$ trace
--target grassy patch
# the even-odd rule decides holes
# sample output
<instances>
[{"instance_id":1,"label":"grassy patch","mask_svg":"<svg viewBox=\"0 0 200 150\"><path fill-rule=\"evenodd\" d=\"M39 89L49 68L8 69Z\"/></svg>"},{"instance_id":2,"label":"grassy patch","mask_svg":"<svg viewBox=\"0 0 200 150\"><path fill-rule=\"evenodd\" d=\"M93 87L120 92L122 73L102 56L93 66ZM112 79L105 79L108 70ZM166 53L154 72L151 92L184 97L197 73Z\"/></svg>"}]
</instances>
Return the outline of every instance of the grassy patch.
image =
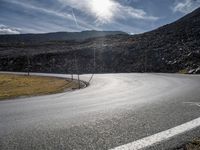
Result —
<instances>
[{"instance_id":1,"label":"grassy patch","mask_svg":"<svg viewBox=\"0 0 200 150\"><path fill-rule=\"evenodd\" d=\"M195 139L191 142L188 143L184 145L179 148L175 149L178 150L200 150L200 138L196 138L198 139Z\"/></svg>"},{"instance_id":2,"label":"grassy patch","mask_svg":"<svg viewBox=\"0 0 200 150\"><path fill-rule=\"evenodd\" d=\"M183 69L178 72L182 74L187 74L188 73L187 69Z\"/></svg>"},{"instance_id":3,"label":"grassy patch","mask_svg":"<svg viewBox=\"0 0 200 150\"><path fill-rule=\"evenodd\" d=\"M190 143L185 146L185 150L200 150L200 139L196 139L194 140Z\"/></svg>"},{"instance_id":4,"label":"grassy patch","mask_svg":"<svg viewBox=\"0 0 200 150\"><path fill-rule=\"evenodd\" d=\"M0 100L7 99L24 96L30 96L41 95L57 93L62 92L66 89L78 88L78 84L74 82L68 81L64 79L52 77L31 76L18 75L4 74L0 74Z\"/></svg>"}]
</instances>

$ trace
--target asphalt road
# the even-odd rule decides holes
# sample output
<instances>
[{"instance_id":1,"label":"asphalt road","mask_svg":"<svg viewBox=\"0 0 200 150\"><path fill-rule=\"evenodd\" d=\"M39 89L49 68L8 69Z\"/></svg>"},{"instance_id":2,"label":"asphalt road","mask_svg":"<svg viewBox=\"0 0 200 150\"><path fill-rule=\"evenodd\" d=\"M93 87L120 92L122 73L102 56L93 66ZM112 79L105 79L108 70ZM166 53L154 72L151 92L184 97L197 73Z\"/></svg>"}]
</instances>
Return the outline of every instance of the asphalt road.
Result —
<instances>
[{"instance_id":1,"label":"asphalt road","mask_svg":"<svg viewBox=\"0 0 200 150\"><path fill-rule=\"evenodd\" d=\"M100 74L94 76L90 86L84 89L59 94L26 98L21 98L16 100L0 101L0 150L9 150L16 149L21 150L34 149L70 149L78 149L85 150L91 149L98 150L109 149L135 141L162 131L164 131L200 117L200 76L171 74ZM178 135L167 141L163 141L152 146L151 149L167 149L176 147L193 137L200 135L200 128L196 128L189 132ZM90 75L82 75L81 79L87 81ZM51 76L65 77L65 75L54 75Z\"/></svg>"}]
</instances>

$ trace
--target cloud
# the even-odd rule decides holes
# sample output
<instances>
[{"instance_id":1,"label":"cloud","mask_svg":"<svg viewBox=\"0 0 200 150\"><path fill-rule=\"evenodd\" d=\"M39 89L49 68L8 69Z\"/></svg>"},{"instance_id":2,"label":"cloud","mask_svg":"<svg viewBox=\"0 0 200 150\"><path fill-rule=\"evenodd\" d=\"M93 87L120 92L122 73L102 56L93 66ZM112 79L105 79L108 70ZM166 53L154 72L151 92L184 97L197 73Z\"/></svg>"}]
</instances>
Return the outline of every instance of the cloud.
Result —
<instances>
[{"instance_id":1,"label":"cloud","mask_svg":"<svg viewBox=\"0 0 200 150\"><path fill-rule=\"evenodd\" d=\"M146 20L158 20L159 18L160 17L151 16L153 15L148 15L145 11L141 9L137 9L129 6L125 6L121 5L118 3L117 9L117 13L121 14L119 15L121 18L125 18L128 17L137 19Z\"/></svg>"},{"instance_id":2,"label":"cloud","mask_svg":"<svg viewBox=\"0 0 200 150\"><path fill-rule=\"evenodd\" d=\"M16 0L10 0L9 3L16 4L22 6L22 7L34 10L48 14L53 15L67 19L71 19L74 17L70 14L64 13L60 13L54 10L52 10L48 8L39 7L27 2L20 1Z\"/></svg>"},{"instance_id":3,"label":"cloud","mask_svg":"<svg viewBox=\"0 0 200 150\"><path fill-rule=\"evenodd\" d=\"M22 0L2 0L4 3L4 9L6 5L10 12L6 11L3 15L3 19L0 18L2 24L19 27L21 28L20 33L38 33L64 31L69 31L76 32L74 31L93 30L119 30L127 32L141 33L147 30L146 24L152 23L159 19L159 18L149 14L145 10L134 7L118 0L49 0L48 2L44 1L36 0L32 1Z\"/></svg>"},{"instance_id":4,"label":"cloud","mask_svg":"<svg viewBox=\"0 0 200 150\"><path fill-rule=\"evenodd\" d=\"M65 20L70 22L71 23L75 21L74 18L76 18L76 16L74 14L72 9L71 9L66 12L62 12L59 10L46 7L42 7L34 4L28 1L20 0L22 1L16 0L9 0L11 1L7 1L5 2L10 3L21 6L22 7L28 9L33 13L33 11L42 13L54 16ZM89 24L82 19L77 19L75 23L76 24L80 24L80 26L78 26L74 27L74 31L85 30L93 29L94 30L98 30L100 29L94 26ZM62 7L64 7L67 5L62 5ZM6 0L2 0L4 1Z\"/></svg>"},{"instance_id":5,"label":"cloud","mask_svg":"<svg viewBox=\"0 0 200 150\"><path fill-rule=\"evenodd\" d=\"M20 29L6 26L7 25L0 24L0 34L20 34Z\"/></svg>"},{"instance_id":6,"label":"cloud","mask_svg":"<svg viewBox=\"0 0 200 150\"><path fill-rule=\"evenodd\" d=\"M174 12L180 12L186 14L191 12L200 6L200 0L180 0L176 1L173 8L172 8Z\"/></svg>"},{"instance_id":7,"label":"cloud","mask_svg":"<svg viewBox=\"0 0 200 150\"><path fill-rule=\"evenodd\" d=\"M133 7L123 5L116 1L112 0L80 0L82 1L76 0L57 0L64 5L69 6L82 12L86 14L95 18L95 22L98 24L102 24L111 23L115 20L121 19L125 19L129 18L141 20L157 20L160 18L150 15L148 15L144 10L135 8ZM97 6L94 4L97 3ZM107 10L104 8L107 7ZM96 7L95 9L94 6Z\"/></svg>"}]
</instances>

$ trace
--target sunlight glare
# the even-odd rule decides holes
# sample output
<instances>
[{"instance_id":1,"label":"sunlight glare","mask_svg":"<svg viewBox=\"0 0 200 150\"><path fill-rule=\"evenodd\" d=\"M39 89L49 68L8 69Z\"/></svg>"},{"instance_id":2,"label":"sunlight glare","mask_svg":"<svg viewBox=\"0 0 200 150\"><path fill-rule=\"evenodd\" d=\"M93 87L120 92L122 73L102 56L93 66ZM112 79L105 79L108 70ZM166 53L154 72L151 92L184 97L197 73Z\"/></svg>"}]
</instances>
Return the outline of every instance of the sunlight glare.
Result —
<instances>
[{"instance_id":1,"label":"sunlight glare","mask_svg":"<svg viewBox=\"0 0 200 150\"><path fill-rule=\"evenodd\" d=\"M114 2L113 4L112 0L91 0L91 8L92 12L96 14L97 18L100 20L108 21L112 18L113 14L112 9Z\"/></svg>"}]
</instances>

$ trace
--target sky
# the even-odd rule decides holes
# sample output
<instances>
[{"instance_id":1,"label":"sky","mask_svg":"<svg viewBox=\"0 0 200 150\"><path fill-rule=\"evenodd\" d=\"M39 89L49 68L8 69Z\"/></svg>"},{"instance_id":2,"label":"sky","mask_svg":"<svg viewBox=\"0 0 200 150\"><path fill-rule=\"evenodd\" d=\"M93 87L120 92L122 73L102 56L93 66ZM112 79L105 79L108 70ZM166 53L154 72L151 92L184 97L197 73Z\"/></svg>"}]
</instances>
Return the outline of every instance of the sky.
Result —
<instances>
[{"instance_id":1,"label":"sky","mask_svg":"<svg viewBox=\"0 0 200 150\"><path fill-rule=\"evenodd\" d=\"M0 0L0 34L11 34L34 33L61 32L59 31L70 32L77 32L87 30L122 31L126 32L130 34L136 34L141 33L155 29L161 26L172 22L191 12L200 6L200 0Z\"/></svg>"}]
</instances>

